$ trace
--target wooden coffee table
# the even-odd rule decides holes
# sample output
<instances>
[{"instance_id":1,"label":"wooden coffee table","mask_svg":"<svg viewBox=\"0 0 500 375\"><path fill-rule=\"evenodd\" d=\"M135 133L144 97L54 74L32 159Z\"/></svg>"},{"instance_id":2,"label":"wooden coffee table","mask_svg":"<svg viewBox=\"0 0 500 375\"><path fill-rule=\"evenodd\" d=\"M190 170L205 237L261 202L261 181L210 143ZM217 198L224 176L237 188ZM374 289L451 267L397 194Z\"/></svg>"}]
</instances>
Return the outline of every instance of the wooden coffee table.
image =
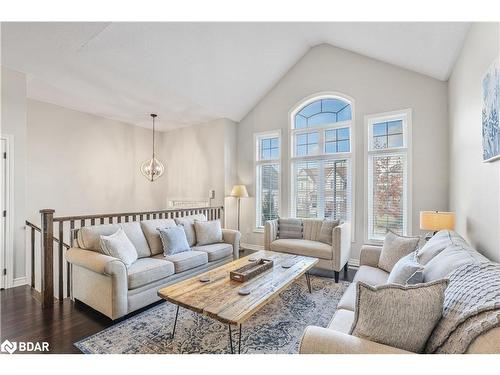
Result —
<instances>
[{"instance_id":1,"label":"wooden coffee table","mask_svg":"<svg viewBox=\"0 0 500 375\"><path fill-rule=\"evenodd\" d=\"M202 274L159 290L157 295L166 300L177 305L176 314L171 337L174 337L180 306L210 317L228 325L230 351L234 354L233 345L232 325L239 327L238 346L238 354L241 349L241 334L242 324L274 297L300 277L305 274L309 290L311 293L311 284L308 272L319 260L315 258L269 251L260 251L226 264ZM239 282L231 280L229 276L230 271L246 265L252 260L260 258L272 259L274 263L273 268L246 282ZM243 288L249 290L250 294L244 296L237 293ZM199 281L204 277L209 277L211 281L205 282Z\"/></svg>"}]
</instances>

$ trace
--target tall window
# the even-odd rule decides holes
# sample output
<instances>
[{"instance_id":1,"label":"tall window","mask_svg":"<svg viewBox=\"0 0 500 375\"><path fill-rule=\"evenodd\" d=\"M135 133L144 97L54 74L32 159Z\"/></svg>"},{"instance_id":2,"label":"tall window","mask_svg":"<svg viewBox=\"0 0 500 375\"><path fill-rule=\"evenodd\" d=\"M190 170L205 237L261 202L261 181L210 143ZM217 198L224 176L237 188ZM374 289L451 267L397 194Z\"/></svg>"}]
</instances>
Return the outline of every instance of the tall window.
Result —
<instances>
[{"instance_id":1,"label":"tall window","mask_svg":"<svg viewBox=\"0 0 500 375\"><path fill-rule=\"evenodd\" d=\"M279 212L280 186L280 165L281 145L280 132L268 132L255 135L255 152L256 174L256 228L262 228L267 220L272 220L278 218Z\"/></svg>"},{"instance_id":2,"label":"tall window","mask_svg":"<svg viewBox=\"0 0 500 375\"><path fill-rule=\"evenodd\" d=\"M408 192L408 184L409 170L408 165L410 137L411 113L409 109L399 112L371 116L367 116L368 147L367 151L368 159L368 240L376 241L383 239L388 229L403 235L407 235L410 212L410 204Z\"/></svg>"},{"instance_id":3,"label":"tall window","mask_svg":"<svg viewBox=\"0 0 500 375\"><path fill-rule=\"evenodd\" d=\"M297 109L292 118L291 141L291 167L292 171L291 184L291 198L292 216L300 218L332 218L350 221L352 215L351 211L352 181L351 177L352 129L352 104L345 99L337 97L320 97L312 100Z\"/></svg>"}]
</instances>

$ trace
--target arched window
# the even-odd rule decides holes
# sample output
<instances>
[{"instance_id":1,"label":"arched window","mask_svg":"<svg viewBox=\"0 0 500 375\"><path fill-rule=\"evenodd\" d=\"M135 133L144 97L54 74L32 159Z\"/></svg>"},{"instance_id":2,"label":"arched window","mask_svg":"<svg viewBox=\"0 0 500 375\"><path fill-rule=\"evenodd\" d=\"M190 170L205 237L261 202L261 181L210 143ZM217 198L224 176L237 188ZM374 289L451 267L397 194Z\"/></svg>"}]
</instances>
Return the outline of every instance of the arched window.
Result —
<instances>
[{"instance_id":1,"label":"arched window","mask_svg":"<svg viewBox=\"0 0 500 375\"><path fill-rule=\"evenodd\" d=\"M351 221L352 217L352 182L351 165L353 142L352 120L353 106L352 100L336 95L323 95L305 101L300 104L292 111L290 136L291 158L291 215L300 218L330 218Z\"/></svg>"}]
</instances>

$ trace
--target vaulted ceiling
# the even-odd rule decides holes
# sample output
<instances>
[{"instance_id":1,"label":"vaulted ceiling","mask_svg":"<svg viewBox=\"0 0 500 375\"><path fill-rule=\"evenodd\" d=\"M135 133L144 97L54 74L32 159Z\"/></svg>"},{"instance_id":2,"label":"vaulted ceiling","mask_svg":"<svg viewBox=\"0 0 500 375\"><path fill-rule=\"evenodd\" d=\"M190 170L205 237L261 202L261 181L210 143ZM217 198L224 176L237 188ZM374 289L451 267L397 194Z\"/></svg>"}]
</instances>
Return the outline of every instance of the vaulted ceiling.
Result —
<instances>
[{"instance_id":1,"label":"vaulted ceiling","mask_svg":"<svg viewBox=\"0 0 500 375\"><path fill-rule=\"evenodd\" d=\"M469 27L469 23L379 23L2 23L2 65L28 74L28 97L142 126L150 127L148 115L152 110L159 114L159 128L163 130L202 123L221 117L239 121L310 48L318 44L327 43L442 80L447 80Z\"/></svg>"}]
</instances>

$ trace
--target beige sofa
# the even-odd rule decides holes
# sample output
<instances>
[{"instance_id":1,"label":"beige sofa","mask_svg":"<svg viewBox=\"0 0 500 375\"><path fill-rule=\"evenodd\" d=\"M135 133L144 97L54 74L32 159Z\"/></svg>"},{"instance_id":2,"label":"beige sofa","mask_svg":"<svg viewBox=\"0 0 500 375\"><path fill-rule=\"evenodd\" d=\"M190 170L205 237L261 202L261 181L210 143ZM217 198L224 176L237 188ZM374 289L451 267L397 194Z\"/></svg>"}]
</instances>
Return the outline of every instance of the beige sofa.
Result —
<instances>
[{"instance_id":1,"label":"beige sofa","mask_svg":"<svg viewBox=\"0 0 500 375\"><path fill-rule=\"evenodd\" d=\"M303 335L300 347L300 353L305 354L409 354L409 352L349 335L354 318L356 291L356 284L359 280L372 285L386 284L389 274L378 267L379 258L381 251L381 247L364 245L361 250L360 257L360 266L353 281L340 300L335 313L327 328L308 326ZM434 257L435 261L426 265L424 271L424 282L435 280L446 277L450 272L461 265L476 262L487 261L487 259L469 246L459 247L455 246L457 242L467 243L453 231L441 231L430 240L439 246L440 240L444 250ZM500 353L500 328L495 328L476 338L469 347L467 353ZM452 240L447 240L447 236Z\"/></svg>"},{"instance_id":2,"label":"beige sofa","mask_svg":"<svg viewBox=\"0 0 500 375\"><path fill-rule=\"evenodd\" d=\"M165 258L160 237L156 228L175 226L175 221L171 219L157 219L137 222L91 226L79 229L77 235L77 246L67 251L66 258L71 265L72 283L72 298L88 305L114 320L159 300L157 290L165 286L196 275L231 261L239 257L240 232L233 230L223 229L223 242L198 247L192 240L190 244L192 251L184 252ZM100 253L100 235L109 235L116 232L121 226L135 247L139 258L128 268L118 259ZM197 219L204 219L204 216L196 216Z\"/></svg>"},{"instance_id":3,"label":"beige sofa","mask_svg":"<svg viewBox=\"0 0 500 375\"><path fill-rule=\"evenodd\" d=\"M280 219L267 221L265 224L264 235L264 246L266 250L314 257L320 259L315 268L321 269L334 272L336 283L339 279L339 273L343 268L346 273L347 270L351 247L350 223L345 222L332 229L332 245L327 244L319 241L320 232L323 221L322 219L301 219L302 227L300 238L280 238Z\"/></svg>"}]
</instances>

